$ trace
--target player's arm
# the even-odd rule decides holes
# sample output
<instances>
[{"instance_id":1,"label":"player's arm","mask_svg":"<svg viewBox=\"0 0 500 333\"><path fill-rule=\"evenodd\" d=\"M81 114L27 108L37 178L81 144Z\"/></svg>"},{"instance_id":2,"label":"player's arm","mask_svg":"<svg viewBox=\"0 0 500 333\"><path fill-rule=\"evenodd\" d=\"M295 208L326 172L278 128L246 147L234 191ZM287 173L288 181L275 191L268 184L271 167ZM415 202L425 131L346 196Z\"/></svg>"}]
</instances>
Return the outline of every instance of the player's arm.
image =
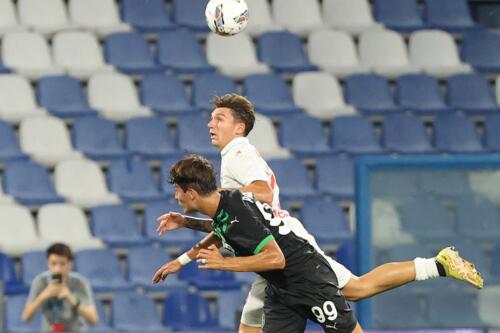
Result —
<instances>
[{"instance_id":1,"label":"player's arm","mask_svg":"<svg viewBox=\"0 0 500 333\"><path fill-rule=\"evenodd\" d=\"M212 221L211 219L198 218L181 214L176 212L169 212L157 218L159 224L156 231L160 236L168 231L175 230L184 227L194 230L208 233L214 230L211 225Z\"/></svg>"},{"instance_id":2,"label":"player's arm","mask_svg":"<svg viewBox=\"0 0 500 333\"><path fill-rule=\"evenodd\" d=\"M272 205L273 197L273 192L268 182L261 180L256 180L249 184L240 188L240 191L245 192L251 192L256 200L262 202Z\"/></svg>"}]
</instances>

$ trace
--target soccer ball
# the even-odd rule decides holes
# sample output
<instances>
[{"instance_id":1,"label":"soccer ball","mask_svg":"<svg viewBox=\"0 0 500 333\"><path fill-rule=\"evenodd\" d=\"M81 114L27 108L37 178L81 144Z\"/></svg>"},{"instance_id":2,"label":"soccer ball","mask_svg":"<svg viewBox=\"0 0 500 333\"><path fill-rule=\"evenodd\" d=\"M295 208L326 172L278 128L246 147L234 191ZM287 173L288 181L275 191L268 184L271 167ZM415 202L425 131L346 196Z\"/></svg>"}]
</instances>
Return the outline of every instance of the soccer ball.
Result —
<instances>
[{"instance_id":1,"label":"soccer ball","mask_svg":"<svg viewBox=\"0 0 500 333\"><path fill-rule=\"evenodd\" d=\"M229 36L237 34L244 30L248 23L249 18L248 11L248 7L244 0L210 0L207 5L205 13L208 26L215 33L222 36Z\"/></svg>"}]
</instances>

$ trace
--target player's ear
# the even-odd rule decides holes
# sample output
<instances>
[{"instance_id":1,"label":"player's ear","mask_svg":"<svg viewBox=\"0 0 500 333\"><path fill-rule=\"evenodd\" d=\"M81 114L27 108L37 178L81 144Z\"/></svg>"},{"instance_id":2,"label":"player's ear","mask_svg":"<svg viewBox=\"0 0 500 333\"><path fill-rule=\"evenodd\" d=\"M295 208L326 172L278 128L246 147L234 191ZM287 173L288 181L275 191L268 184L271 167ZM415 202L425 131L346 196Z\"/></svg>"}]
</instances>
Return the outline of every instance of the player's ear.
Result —
<instances>
[{"instance_id":1,"label":"player's ear","mask_svg":"<svg viewBox=\"0 0 500 333\"><path fill-rule=\"evenodd\" d=\"M236 129L236 134L239 135L243 136L245 132L245 124L242 122L237 122L236 124L235 131Z\"/></svg>"}]
</instances>

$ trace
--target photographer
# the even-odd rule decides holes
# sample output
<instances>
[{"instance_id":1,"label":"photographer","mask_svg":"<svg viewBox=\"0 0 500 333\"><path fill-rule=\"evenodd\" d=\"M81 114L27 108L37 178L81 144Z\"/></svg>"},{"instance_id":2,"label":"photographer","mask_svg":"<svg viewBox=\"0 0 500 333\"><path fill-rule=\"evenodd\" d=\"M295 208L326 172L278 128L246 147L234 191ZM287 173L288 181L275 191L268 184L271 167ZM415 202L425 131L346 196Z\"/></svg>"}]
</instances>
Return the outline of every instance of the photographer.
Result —
<instances>
[{"instance_id":1,"label":"photographer","mask_svg":"<svg viewBox=\"0 0 500 333\"><path fill-rule=\"evenodd\" d=\"M86 278L77 273L71 271L73 264L73 255L70 248L66 245L61 243L57 243L50 246L47 250L47 255L48 271L39 274L32 282L28 299L21 318L25 321L30 321L41 307L44 317L42 330L46 331L59 332L78 332L86 330L82 318L93 325L98 321L98 317L90 285Z\"/></svg>"}]
</instances>

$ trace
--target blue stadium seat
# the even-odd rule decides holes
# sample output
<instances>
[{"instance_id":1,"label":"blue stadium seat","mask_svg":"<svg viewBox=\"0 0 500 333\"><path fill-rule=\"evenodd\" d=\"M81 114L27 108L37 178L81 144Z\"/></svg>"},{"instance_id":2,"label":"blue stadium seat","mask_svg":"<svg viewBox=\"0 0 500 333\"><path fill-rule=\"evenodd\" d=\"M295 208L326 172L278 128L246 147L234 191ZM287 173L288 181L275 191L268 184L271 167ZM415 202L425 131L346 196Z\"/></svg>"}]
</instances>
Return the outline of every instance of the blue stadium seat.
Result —
<instances>
[{"instance_id":1,"label":"blue stadium seat","mask_svg":"<svg viewBox=\"0 0 500 333\"><path fill-rule=\"evenodd\" d=\"M309 178L306 166L297 159L276 159L268 161L270 167L274 172L276 176L278 185L280 189L280 196L286 200L301 200L310 196L317 196L318 194L314 189L311 181Z\"/></svg>"},{"instance_id":2,"label":"blue stadium seat","mask_svg":"<svg viewBox=\"0 0 500 333\"><path fill-rule=\"evenodd\" d=\"M500 243L497 243L494 247L490 257L492 261L491 266L491 272L494 277L497 281L500 281Z\"/></svg>"},{"instance_id":3,"label":"blue stadium seat","mask_svg":"<svg viewBox=\"0 0 500 333\"><path fill-rule=\"evenodd\" d=\"M261 61L269 65L274 70L279 73L295 73L305 71L312 71L317 69L317 67L311 64L306 54L302 44L298 36L290 32L282 31L284 32L268 32L261 35L258 40L258 56Z\"/></svg>"},{"instance_id":4,"label":"blue stadium seat","mask_svg":"<svg viewBox=\"0 0 500 333\"><path fill-rule=\"evenodd\" d=\"M461 55L463 60L473 66L475 70L483 73L500 74L500 36L492 31L483 30L479 31L469 32L464 34L461 46Z\"/></svg>"},{"instance_id":5,"label":"blue stadium seat","mask_svg":"<svg viewBox=\"0 0 500 333\"><path fill-rule=\"evenodd\" d=\"M349 157L335 156L325 156L317 159L316 164L316 179L315 181L316 187L321 193L331 195L336 200L343 200L352 201L354 198L354 169L353 162Z\"/></svg>"},{"instance_id":6,"label":"blue stadium seat","mask_svg":"<svg viewBox=\"0 0 500 333\"><path fill-rule=\"evenodd\" d=\"M484 145L486 149L495 152L500 152L500 115L496 114L497 115L490 115L486 118L485 122L485 126Z\"/></svg>"},{"instance_id":7,"label":"blue stadium seat","mask_svg":"<svg viewBox=\"0 0 500 333\"><path fill-rule=\"evenodd\" d=\"M425 199L421 198L420 200L414 200L403 205L400 210L401 220L403 228L406 231L420 239L427 241L432 240L446 240L456 238L456 227L452 212L444 206L442 202L437 201L430 199ZM428 231L432 229L432 233Z\"/></svg>"},{"instance_id":8,"label":"blue stadium seat","mask_svg":"<svg viewBox=\"0 0 500 333\"><path fill-rule=\"evenodd\" d=\"M353 234L350 230L346 216L339 205L337 204L338 203L315 199L305 200L302 206L300 216L305 228L313 235L320 246L334 246L352 238Z\"/></svg>"},{"instance_id":9,"label":"blue stadium seat","mask_svg":"<svg viewBox=\"0 0 500 333\"><path fill-rule=\"evenodd\" d=\"M426 27L422 19L417 1L418 0L375 0L373 3L374 16L377 21L384 24L388 28L403 33L409 33Z\"/></svg>"},{"instance_id":10,"label":"blue stadium seat","mask_svg":"<svg viewBox=\"0 0 500 333\"><path fill-rule=\"evenodd\" d=\"M136 32L119 32L110 34L106 37L104 45L104 51L106 62L112 65L120 71L129 75L140 75L157 72L161 72L164 70L163 66L156 64L147 41L142 35Z\"/></svg>"},{"instance_id":11,"label":"blue stadium seat","mask_svg":"<svg viewBox=\"0 0 500 333\"><path fill-rule=\"evenodd\" d=\"M86 325L86 330L92 332L109 332L113 331L112 327L111 327L109 319L106 313L103 305L101 301L99 300L95 300L95 303L97 312L99 319L96 325Z\"/></svg>"},{"instance_id":12,"label":"blue stadium seat","mask_svg":"<svg viewBox=\"0 0 500 333\"><path fill-rule=\"evenodd\" d=\"M184 153L192 153L215 157L220 155L219 151L211 144L209 132L207 125L211 118L204 116L185 116L180 119L177 125L178 147Z\"/></svg>"},{"instance_id":13,"label":"blue stadium seat","mask_svg":"<svg viewBox=\"0 0 500 333\"><path fill-rule=\"evenodd\" d=\"M475 115L481 115L499 111L500 110L498 106L492 89L488 81L482 76L478 74L459 74L448 78L447 93L447 100L449 105L468 114Z\"/></svg>"},{"instance_id":14,"label":"blue stadium seat","mask_svg":"<svg viewBox=\"0 0 500 333\"><path fill-rule=\"evenodd\" d=\"M37 95L38 101L41 107L45 108L54 115L60 117L73 117L95 115L97 114L95 110L91 109L88 103L83 89L80 82L75 78L68 76L47 76L37 80Z\"/></svg>"},{"instance_id":15,"label":"blue stadium seat","mask_svg":"<svg viewBox=\"0 0 500 333\"><path fill-rule=\"evenodd\" d=\"M232 78L218 73L203 73L195 76L192 85L192 104L199 109L206 111L211 111L213 108L210 102L215 96L221 96L228 93L237 93L237 89L236 84Z\"/></svg>"},{"instance_id":16,"label":"blue stadium seat","mask_svg":"<svg viewBox=\"0 0 500 333\"><path fill-rule=\"evenodd\" d=\"M19 202L26 205L40 205L50 203L62 202L65 200L57 194L51 181L49 173L44 167L29 160L19 160L10 162L6 167L4 172L3 179L5 193L12 195Z\"/></svg>"},{"instance_id":17,"label":"blue stadium seat","mask_svg":"<svg viewBox=\"0 0 500 333\"><path fill-rule=\"evenodd\" d=\"M244 80L243 85L243 94L251 100L255 108L256 112L271 116L278 116L290 113L300 112L303 110L295 105L288 86L284 80L277 75L269 73L271 74L256 74L247 76Z\"/></svg>"},{"instance_id":18,"label":"blue stadium seat","mask_svg":"<svg viewBox=\"0 0 500 333\"><path fill-rule=\"evenodd\" d=\"M396 291L392 291L385 293L373 298L372 302L373 316L373 324L375 329L405 329L408 327L425 327L428 320L427 310L426 309L424 300L419 298L419 295L414 292L403 290L406 288L401 288Z\"/></svg>"},{"instance_id":19,"label":"blue stadium seat","mask_svg":"<svg viewBox=\"0 0 500 333\"><path fill-rule=\"evenodd\" d=\"M173 19L175 23L184 28L188 28L189 30L196 31L205 32L209 31L204 13L208 0L174 0L172 6L173 4Z\"/></svg>"},{"instance_id":20,"label":"blue stadium seat","mask_svg":"<svg viewBox=\"0 0 500 333\"><path fill-rule=\"evenodd\" d=\"M3 64L2 58L0 56L0 74L4 74L11 73L11 70Z\"/></svg>"},{"instance_id":21,"label":"blue stadium seat","mask_svg":"<svg viewBox=\"0 0 500 333\"><path fill-rule=\"evenodd\" d=\"M434 124L434 132L433 143L436 148L443 152L454 153L475 153L483 151L479 137L474 124L472 121L464 117L454 114L436 116Z\"/></svg>"},{"instance_id":22,"label":"blue stadium seat","mask_svg":"<svg viewBox=\"0 0 500 333\"><path fill-rule=\"evenodd\" d=\"M113 297L112 315L113 327L118 330L131 331L141 331L164 330L161 320L154 301L144 295L134 292L118 292Z\"/></svg>"},{"instance_id":23,"label":"blue stadium seat","mask_svg":"<svg viewBox=\"0 0 500 333\"><path fill-rule=\"evenodd\" d=\"M333 152L344 153L361 154L368 153L381 153L382 149L378 142L371 122L367 118L356 116L341 116L334 119L331 126L331 143ZM352 134L356 132L356 136Z\"/></svg>"},{"instance_id":24,"label":"blue stadium seat","mask_svg":"<svg viewBox=\"0 0 500 333\"><path fill-rule=\"evenodd\" d=\"M27 295L17 295L15 296L11 296L6 299L5 310L5 327L6 331L11 332L39 332L42 326L42 311L37 311L32 320L28 322L22 321L21 316L22 313L27 300Z\"/></svg>"},{"instance_id":25,"label":"blue stadium seat","mask_svg":"<svg viewBox=\"0 0 500 333\"><path fill-rule=\"evenodd\" d=\"M391 115L384 118L382 135L381 140L385 150L397 153L407 154L424 153L432 153L434 150L431 145L425 128L421 120L415 116L403 114L399 115Z\"/></svg>"},{"instance_id":26,"label":"blue stadium seat","mask_svg":"<svg viewBox=\"0 0 500 333\"><path fill-rule=\"evenodd\" d=\"M324 155L330 152L330 148L328 144L328 137L320 120L302 113L284 117L281 119L280 130L280 141L282 146L291 150L297 157L315 157Z\"/></svg>"},{"instance_id":27,"label":"blue stadium seat","mask_svg":"<svg viewBox=\"0 0 500 333\"><path fill-rule=\"evenodd\" d=\"M480 242L482 241L500 239L500 215L497 205L487 200L478 198L473 196L474 197L467 197L461 201L459 205L457 205L457 215L459 232L462 234L464 238L472 239L476 239Z\"/></svg>"},{"instance_id":28,"label":"blue stadium seat","mask_svg":"<svg viewBox=\"0 0 500 333\"><path fill-rule=\"evenodd\" d=\"M428 258L436 256L436 252L433 252L430 247L424 246L421 244L405 244L403 245L397 245L390 248L385 251L384 262L398 262L411 260L417 257Z\"/></svg>"},{"instance_id":29,"label":"blue stadium seat","mask_svg":"<svg viewBox=\"0 0 500 333\"><path fill-rule=\"evenodd\" d=\"M198 268L198 263L193 262L183 267L183 268L178 274L180 279L194 285L198 290L209 291L241 289L242 282L237 280L233 272L213 270L203 270Z\"/></svg>"},{"instance_id":30,"label":"blue stadium seat","mask_svg":"<svg viewBox=\"0 0 500 333\"><path fill-rule=\"evenodd\" d=\"M462 33L479 28L473 20L470 12L468 0L425 0L424 13L424 17L428 26L432 28L444 30L451 32Z\"/></svg>"},{"instance_id":31,"label":"blue stadium seat","mask_svg":"<svg viewBox=\"0 0 500 333\"><path fill-rule=\"evenodd\" d=\"M48 269L47 264L46 251L31 251L23 254L21 258L21 268L23 281L25 285L30 286L32 281L36 276L42 272L46 271Z\"/></svg>"},{"instance_id":32,"label":"blue stadium seat","mask_svg":"<svg viewBox=\"0 0 500 333\"><path fill-rule=\"evenodd\" d=\"M20 149L19 144L17 140L15 131L9 124L2 121L0 121L0 162L6 162L10 160L26 158L26 156Z\"/></svg>"},{"instance_id":33,"label":"blue stadium seat","mask_svg":"<svg viewBox=\"0 0 500 333\"><path fill-rule=\"evenodd\" d=\"M239 291L224 291L219 293L217 297L217 310L218 322L221 327L228 330L236 331L240 321L239 315L244 303L247 296L247 293L237 290Z\"/></svg>"},{"instance_id":34,"label":"blue stadium seat","mask_svg":"<svg viewBox=\"0 0 500 333\"><path fill-rule=\"evenodd\" d=\"M394 102L387 80L383 77L375 74L357 74L347 78L345 82L345 94L347 103L354 106L360 112L367 115L384 115L388 113L402 111Z\"/></svg>"},{"instance_id":35,"label":"blue stadium seat","mask_svg":"<svg viewBox=\"0 0 500 333\"><path fill-rule=\"evenodd\" d=\"M172 22L168 8L163 0L123 0L121 3L121 16L124 22L128 23L134 27L137 30L144 33L155 33L175 28L176 25Z\"/></svg>"},{"instance_id":36,"label":"blue stadium seat","mask_svg":"<svg viewBox=\"0 0 500 333\"><path fill-rule=\"evenodd\" d=\"M178 116L198 110L192 107L189 103L184 86L178 77L173 75L151 74L142 79L139 90L142 104L154 110L158 115L165 116Z\"/></svg>"},{"instance_id":37,"label":"blue stadium seat","mask_svg":"<svg viewBox=\"0 0 500 333\"><path fill-rule=\"evenodd\" d=\"M125 248L133 246L146 245L148 242L141 233L134 211L124 205L106 205L93 208L91 212L91 219L93 234L97 237L105 242L112 247L120 247Z\"/></svg>"},{"instance_id":38,"label":"blue stadium seat","mask_svg":"<svg viewBox=\"0 0 500 333\"><path fill-rule=\"evenodd\" d=\"M222 331L223 329L219 327L216 320L210 311L208 300L197 294L193 294L189 293L185 290L179 290L170 294L169 294L164 303L164 325L176 331L179 330L197 330Z\"/></svg>"},{"instance_id":39,"label":"blue stadium seat","mask_svg":"<svg viewBox=\"0 0 500 333\"><path fill-rule=\"evenodd\" d=\"M3 283L4 291L5 295L9 295L22 294L28 292L29 290L28 286L24 284L22 280L18 276L16 272L15 265L13 259L6 254L0 253L0 279Z\"/></svg>"},{"instance_id":40,"label":"blue stadium seat","mask_svg":"<svg viewBox=\"0 0 500 333\"><path fill-rule=\"evenodd\" d=\"M126 156L127 154L121 143L119 132L115 124L110 120L98 117L85 117L75 121L73 125L72 137L75 148L81 151L94 160L107 160L119 158Z\"/></svg>"},{"instance_id":41,"label":"blue stadium seat","mask_svg":"<svg viewBox=\"0 0 500 333\"><path fill-rule=\"evenodd\" d=\"M133 154L136 154L146 159L161 159L174 154L177 152L173 136L166 124L162 119L151 117L140 117L131 119L126 123L125 128L126 135L125 138L125 145L128 151Z\"/></svg>"},{"instance_id":42,"label":"blue stadium seat","mask_svg":"<svg viewBox=\"0 0 500 333\"><path fill-rule=\"evenodd\" d=\"M188 31L174 30L165 32L159 34L157 45L157 60L161 65L165 66L169 69L181 74L195 74L201 72L213 71L215 69L207 63L206 57L193 31ZM192 1L183 0L177 2L182 3L192 2ZM202 1L196 0L195 3L202 3ZM194 10L190 9L188 10L191 12Z\"/></svg>"},{"instance_id":43,"label":"blue stadium seat","mask_svg":"<svg viewBox=\"0 0 500 333\"><path fill-rule=\"evenodd\" d=\"M127 201L136 202L140 202L159 199L166 198L164 194L160 192L159 187L149 166L146 162L138 159L120 159L112 162L109 167L108 174L108 181L111 191L114 192Z\"/></svg>"},{"instance_id":44,"label":"blue stadium seat","mask_svg":"<svg viewBox=\"0 0 500 333\"><path fill-rule=\"evenodd\" d=\"M419 185L419 190L424 192L427 195L433 195L439 197L443 197L456 199L458 197L470 195L471 191L469 179L469 175L464 171L453 171L449 170L446 172L426 172L422 171L418 173L412 173L417 177Z\"/></svg>"},{"instance_id":45,"label":"blue stadium seat","mask_svg":"<svg viewBox=\"0 0 500 333\"><path fill-rule=\"evenodd\" d=\"M465 289L463 290L457 288L452 290L441 290L435 293L430 293L428 297L428 309L430 324L441 328L472 327L477 327L481 322L478 312L477 299L477 294Z\"/></svg>"},{"instance_id":46,"label":"blue stadium seat","mask_svg":"<svg viewBox=\"0 0 500 333\"><path fill-rule=\"evenodd\" d=\"M171 260L170 255L166 252L158 248L146 246L142 247L136 247L128 249L128 266L129 280L148 291L159 291L174 290L178 288L186 288L188 284L183 281L179 280L178 274L169 275L167 279L163 283L157 284L152 284L151 280L153 273L157 271L162 265Z\"/></svg>"},{"instance_id":47,"label":"blue stadium seat","mask_svg":"<svg viewBox=\"0 0 500 333\"><path fill-rule=\"evenodd\" d=\"M118 257L109 249L97 249L93 250L82 250L75 253L75 262L77 271L86 277L92 286L94 292L113 292L123 290L131 290L136 286L125 279L121 269ZM99 261L95 259L99 257Z\"/></svg>"}]
</instances>

